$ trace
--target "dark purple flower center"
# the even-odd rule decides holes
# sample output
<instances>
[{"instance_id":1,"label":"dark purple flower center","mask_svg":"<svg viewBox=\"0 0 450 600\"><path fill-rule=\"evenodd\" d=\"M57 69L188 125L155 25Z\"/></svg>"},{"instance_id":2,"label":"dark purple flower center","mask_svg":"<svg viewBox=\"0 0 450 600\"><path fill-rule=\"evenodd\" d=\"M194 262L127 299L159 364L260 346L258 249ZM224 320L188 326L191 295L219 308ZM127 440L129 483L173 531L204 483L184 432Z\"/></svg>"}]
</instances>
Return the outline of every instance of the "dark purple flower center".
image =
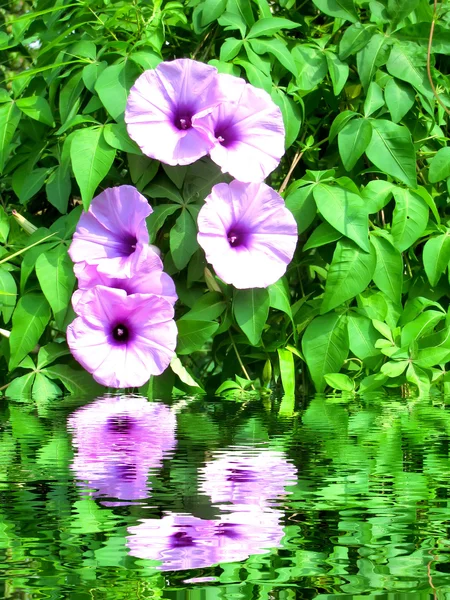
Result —
<instances>
[{"instance_id":1,"label":"dark purple flower center","mask_svg":"<svg viewBox=\"0 0 450 600\"><path fill-rule=\"evenodd\" d=\"M120 415L114 416L109 418L107 422L107 428L112 432L121 434L122 433L127 433L132 427L134 422L132 418L126 415Z\"/></svg>"},{"instance_id":2,"label":"dark purple flower center","mask_svg":"<svg viewBox=\"0 0 450 600\"><path fill-rule=\"evenodd\" d=\"M247 237L246 233L237 229L231 229L227 234L227 239L230 245L230 247L235 248L243 246L246 246Z\"/></svg>"},{"instance_id":3,"label":"dark purple flower center","mask_svg":"<svg viewBox=\"0 0 450 600\"><path fill-rule=\"evenodd\" d=\"M135 251L136 250L137 240L135 236L128 236L130 237L126 237L123 241L124 246L123 250L124 254L132 255Z\"/></svg>"},{"instance_id":4,"label":"dark purple flower center","mask_svg":"<svg viewBox=\"0 0 450 600\"><path fill-rule=\"evenodd\" d=\"M130 333L128 328L126 325L119 323L113 328L112 335L114 340L121 343L126 343L130 337Z\"/></svg>"},{"instance_id":5,"label":"dark purple flower center","mask_svg":"<svg viewBox=\"0 0 450 600\"><path fill-rule=\"evenodd\" d=\"M170 536L170 546L173 548L180 548L194 546L195 544L194 540L186 531L180 531Z\"/></svg>"},{"instance_id":6,"label":"dark purple flower center","mask_svg":"<svg viewBox=\"0 0 450 600\"><path fill-rule=\"evenodd\" d=\"M176 127L180 130L186 130L192 127L191 118L188 114L181 114L175 118L175 123Z\"/></svg>"},{"instance_id":7,"label":"dark purple flower center","mask_svg":"<svg viewBox=\"0 0 450 600\"><path fill-rule=\"evenodd\" d=\"M241 470L237 469L233 469L227 477L227 481L245 483L251 482L255 480L254 475L252 471Z\"/></svg>"},{"instance_id":8,"label":"dark purple flower center","mask_svg":"<svg viewBox=\"0 0 450 600\"><path fill-rule=\"evenodd\" d=\"M215 130L215 136L217 140L222 146L226 147L230 147L234 142L238 141L239 137L238 132L233 129L233 127L227 126L221 126Z\"/></svg>"},{"instance_id":9,"label":"dark purple flower center","mask_svg":"<svg viewBox=\"0 0 450 600\"><path fill-rule=\"evenodd\" d=\"M123 464L116 467L117 473L118 478L124 481L132 481L136 479L137 473L136 465L132 464Z\"/></svg>"}]
</instances>

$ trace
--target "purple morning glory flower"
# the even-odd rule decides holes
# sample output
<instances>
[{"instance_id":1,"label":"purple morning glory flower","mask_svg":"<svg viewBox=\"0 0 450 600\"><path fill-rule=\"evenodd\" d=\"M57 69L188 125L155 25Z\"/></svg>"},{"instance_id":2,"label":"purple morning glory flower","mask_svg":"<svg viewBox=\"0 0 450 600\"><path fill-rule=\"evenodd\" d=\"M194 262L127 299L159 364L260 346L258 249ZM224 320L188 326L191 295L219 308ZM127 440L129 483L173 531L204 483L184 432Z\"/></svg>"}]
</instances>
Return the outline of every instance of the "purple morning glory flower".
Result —
<instances>
[{"instance_id":1,"label":"purple morning glory flower","mask_svg":"<svg viewBox=\"0 0 450 600\"><path fill-rule=\"evenodd\" d=\"M285 273L287 266L293 257L297 242L297 224L291 212L287 209L281 196L264 183L243 183L235 180L229 184L221 183L214 186L198 216L198 242L205 252L207 261L212 264L218 276L224 281L240 289L260 287L264 288L275 282Z\"/></svg>"},{"instance_id":2,"label":"purple morning glory flower","mask_svg":"<svg viewBox=\"0 0 450 600\"><path fill-rule=\"evenodd\" d=\"M169 513L159 520L153 519L143 519L139 525L127 528L131 535L126 539L130 555L141 558L162 561L157 568L162 571L173 570L181 570L206 567L223 562L233 562L245 560L252 554L264 554L271 548L279 546L284 533L280 521L281 512L277 511L268 511L255 510L222 515L218 520L203 520L188 514Z\"/></svg>"},{"instance_id":3,"label":"purple morning glory flower","mask_svg":"<svg viewBox=\"0 0 450 600\"><path fill-rule=\"evenodd\" d=\"M244 182L261 182L277 167L285 151L285 130L281 111L273 101L268 93L247 83L243 79L226 74L218 74L219 88L226 100L215 107L213 111L205 115L193 118L194 126L204 133L214 145L209 152L211 159L221 167L222 172L229 173L238 180Z\"/></svg>"},{"instance_id":4,"label":"purple morning glory flower","mask_svg":"<svg viewBox=\"0 0 450 600\"><path fill-rule=\"evenodd\" d=\"M199 491L203 494L208 495L213 503L221 505L221 509L234 510L235 505L240 505L243 511L246 504L251 507L258 506L265 507L273 504L273 500L288 493L284 488L297 482L297 470L287 459L283 452L276 450L257 450L245 447L236 447L224 452L213 453L213 459L202 468L199 475L200 483ZM229 503L231 506L222 506L222 503Z\"/></svg>"},{"instance_id":5,"label":"purple morning glory flower","mask_svg":"<svg viewBox=\"0 0 450 600\"><path fill-rule=\"evenodd\" d=\"M144 294L152 294L163 297L173 305L177 299L176 289L173 281L170 276L163 272L163 265L161 260L157 254L149 247L145 246L142 252L141 269L128 278L115 278L104 273L99 272L96 265L90 265L84 262L77 263L74 267L74 271L78 281L78 290L73 293L72 300L72 304L76 313L76 305L82 297L86 290L98 285L125 290L129 294L139 293ZM146 252L147 258L143 257Z\"/></svg>"},{"instance_id":6,"label":"purple morning glory flower","mask_svg":"<svg viewBox=\"0 0 450 600\"><path fill-rule=\"evenodd\" d=\"M97 265L99 271L112 275L117 278L130 277L132 273L140 269L148 254L147 246L149 239L145 218L152 213L152 209L145 198L133 186L124 185L106 189L92 200L89 210L80 217L69 251L69 255L74 263L83 262L92 265Z\"/></svg>"},{"instance_id":7,"label":"purple morning glory flower","mask_svg":"<svg viewBox=\"0 0 450 600\"><path fill-rule=\"evenodd\" d=\"M125 114L125 120L129 135L139 146L144 154L170 165L187 165L206 155L214 144L194 126L195 119L199 114L211 111L221 99L217 89L217 69L192 59L178 59L173 61L160 63L155 69L145 71L136 81L129 94Z\"/></svg>"},{"instance_id":8,"label":"purple morning glory flower","mask_svg":"<svg viewBox=\"0 0 450 600\"><path fill-rule=\"evenodd\" d=\"M84 482L83 487L97 490L91 494L95 497L106 497L126 501L148 498L151 490L147 481L149 470L161 468L163 459L169 457L176 445L176 418L170 409L162 403L149 402L142 397L126 396L99 398L94 402L75 411L68 419L68 427L72 434L72 442L75 452L71 468L78 479ZM108 505L121 505L125 502L114 503L109 501Z\"/></svg>"},{"instance_id":9,"label":"purple morning glory flower","mask_svg":"<svg viewBox=\"0 0 450 600\"><path fill-rule=\"evenodd\" d=\"M172 304L163 298L146 294L137 294L127 295L126 291L98 285L84 293L76 308L79 316L67 327L67 341L72 354L81 365L102 385L117 388L137 387L143 385L153 375L159 375L166 369L174 355L176 345L177 329L173 319L174 311Z\"/></svg>"}]
</instances>

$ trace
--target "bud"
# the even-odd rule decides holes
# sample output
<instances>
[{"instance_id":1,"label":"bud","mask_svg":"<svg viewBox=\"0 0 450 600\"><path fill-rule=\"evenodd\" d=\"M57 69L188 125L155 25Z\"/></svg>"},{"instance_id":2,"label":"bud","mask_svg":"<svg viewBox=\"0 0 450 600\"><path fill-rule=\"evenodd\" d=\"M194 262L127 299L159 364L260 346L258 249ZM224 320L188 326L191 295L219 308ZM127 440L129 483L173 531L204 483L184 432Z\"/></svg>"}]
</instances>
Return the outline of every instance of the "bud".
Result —
<instances>
[{"instance_id":1,"label":"bud","mask_svg":"<svg viewBox=\"0 0 450 600\"><path fill-rule=\"evenodd\" d=\"M38 228L25 218L21 215L15 210L12 210L12 215L13 217L18 223L23 230L30 235L35 232Z\"/></svg>"},{"instance_id":2,"label":"bud","mask_svg":"<svg viewBox=\"0 0 450 600\"><path fill-rule=\"evenodd\" d=\"M269 385L271 381L272 377L272 368L271 361L268 359L265 364L262 375L263 384L265 385Z\"/></svg>"}]
</instances>

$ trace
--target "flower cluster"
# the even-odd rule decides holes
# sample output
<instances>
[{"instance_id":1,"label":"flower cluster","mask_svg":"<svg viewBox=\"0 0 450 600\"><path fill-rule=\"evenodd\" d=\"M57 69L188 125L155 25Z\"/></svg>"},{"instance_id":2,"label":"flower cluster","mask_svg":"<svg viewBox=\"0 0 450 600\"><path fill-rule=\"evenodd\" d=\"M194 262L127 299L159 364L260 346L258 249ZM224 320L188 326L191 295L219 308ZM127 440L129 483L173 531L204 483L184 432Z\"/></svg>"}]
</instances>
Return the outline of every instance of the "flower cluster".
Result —
<instances>
[{"instance_id":1,"label":"flower cluster","mask_svg":"<svg viewBox=\"0 0 450 600\"><path fill-rule=\"evenodd\" d=\"M101 397L94 402L75 411L68 419L68 427L72 434L72 443L76 451L71 466L82 487L95 497L108 499L101 502L110 506L124 505L137 500L148 498L151 490L147 481L149 471L161 468L163 459L169 458L176 445L176 416L167 406L135 396Z\"/></svg>"},{"instance_id":2,"label":"flower cluster","mask_svg":"<svg viewBox=\"0 0 450 600\"><path fill-rule=\"evenodd\" d=\"M257 451L247 448L238 447L217 456L200 471L200 492L209 496L213 504L217 504L221 513L217 519L200 519L190 514L167 512L162 519L143 519L140 524L129 528L130 535L127 539L130 554L137 557L161 561L160 570L180 570L205 567L222 562L232 562L244 560L253 554L263 554L271 548L279 546L284 533L281 522L283 514L271 505L270 500L285 493L284 487L296 481L296 468L285 459L283 452L266 450Z\"/></svg>"},{"instance_id":3,"label":"flower cluster","mask_svg":"<svg viewBox=\"0 0 450 600\"><path fill-rule=\"evenodd\" d=\"M73 308L78 316L67 328L67 339L71 352L81 365L102 385L119 388L142 386L152 375L158 375L166 369L174 355L177 335L173 306L177 298L173 281L163 270L163 265L154 248L149 245L149 236L145 219L152 211L147 201L134 187L125 185L105 190L93 200L88 211L81 216L68 253L74 263L79 286L72 299Z\"/></svg>"},{"instance_id":4,"label":"flower cluster","mask_svg":"<svg viewBox=\"0 0 450 600\"><path fill-rule=\"evenodd\" d=\"M241 78L219 73L214 67L189 59L179 59L161 63L155 69L146 71L136 81L128 97L125 118L129 135L140 147L143 153L170 165L187 165L208 154L223 170L236 178L230 185L222 183L214 186L199 214L198 221L198 241L219 277L238 288L266 287L275 282L283 275L294 254L297 241L297 227L294 217L285 206L284 201L274 190L262 182L278 165L284 153L285 132L281 111L266 92L247 83Z\"/></svg>"}]
</instances>

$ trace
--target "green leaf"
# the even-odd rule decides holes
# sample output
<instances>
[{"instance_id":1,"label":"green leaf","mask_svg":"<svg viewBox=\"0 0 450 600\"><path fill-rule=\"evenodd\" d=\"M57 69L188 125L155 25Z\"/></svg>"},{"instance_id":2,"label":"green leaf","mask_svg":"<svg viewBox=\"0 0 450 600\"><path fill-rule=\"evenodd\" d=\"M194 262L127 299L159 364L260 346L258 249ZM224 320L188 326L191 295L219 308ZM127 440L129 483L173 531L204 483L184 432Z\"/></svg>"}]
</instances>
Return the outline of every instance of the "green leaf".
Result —
<instances>
[{"instance_id":1,"label":"green leaf","mask_svg":"<svg viewBox=\"0 0 450 600\"><path fill-rule=\"evenodd\" d=\"M339 44L339 56L341 60L343 60L361 50L368 44L373 34L374 26L372 25L366 26L358 22L357 22L346 28Z\"/></svg>"},{"instance_id":2,"label":"green leaf","mask_svg":"<svg viewBox=\"0 0 450 600\"><path fill-rule=\"evenodd\" d=\"M313 231L311 235L303 247L303 251L305 251L313 248L320 247L338 240L342 237L342 234L339 232L327 222L323 222L317 227Z\"/></svg>"},{"instance_id":3,"label":"green leaf","mask_svg":"<svg viewBox=\"0 0 450 600\"><path fill-rule=\"evenodd\" d=\"M139 65L145 70L149 69L153 69L162 62L162 58L160 54L154 50L147 47L145 50L134 52L130 54L129 58L138 65Z\"/></svg>"},{"instance_id":4,"label":"green leaf","mask_svg":"<svg viewBox=\"0 0 450 600\"><path fill-rule=\"evenodd\" d=\"M182 382L191 387L195 387L200 388L199 384L195 381L191 375L181 362L179 358L175 356L172 360L170 364L172 371L179 377Z\"/></svg>"},{"instance_id":5,"label":"green leaf","mask_svg":"<svg viewBox=\"0 0 450 600\"><path fill-rule=\"evenodd\" d=\"M270 302L268 289L255 288L255 289L236 290L233 302L233 309L236 320L238 324L249 340L251 344L255 346L259 344L261 337L268 315Z\"/></svg>"},{"instance_id":6,"label":"green leaf","mask_svg":"<svg viewBox=\"0 0 450 600\"><path fill-rule=\"evenodd\" d=\"M429 165L429 169L428 178L430 183L435 183L447 178L450 177L450 147L447 146L438 150L438 151L431 160Z\"/></svg>"},{"instance_id":7,"label":"green leaf","mask_svg":"<svg viewBox=\"0 0 450 600\"><path fill-rule=\"evenodd\" d=\"M10 229L10 225L9 218L4 209L0 205L0 243L5 244L8 238L9 233Z\"/></svg>"},{"instance_id":8,"label":"green leaf","mask_svg":"<svg viewBox=\"0 0 450 600\"><path fill-rule=\"evenodd\" d=\"M105 61L91 63L85 66L82 71L82 77L86 88L93 94L95 90L95 85L100 75L105 69L109 64Z\"/></svg>"},{"instance_id":9,"label":"green leaf","mask_svg":"<svg viewBox=\"0 0 450 600\"><path fill-rule=\"evenodd\" d=\"M372 126L369 120L362 118L350 120L338 134L338 144L340 156L344 166L347 171L351 171L368 146L372 136Z\"/></svg>"},{"instance_id":10,"label":"green leaf","mask_svg":"<svg viewBox=\"0 0 450 600\"><path fill-rule=\"evenodd\" d=\"M13 314L12 322L13 324L11 334L9 339L10 343L10 352L9 369L13 370L27 354L35 348L50 319L50 308L45 298L42 294L30 293L21 297Z\"/></svg>"},{"instance_id":11,"label":"green leaf","mask_svg":"<svg viewBox=\"0 0 450 600\"><path fill-rule=\"evenodd\" d=\"M60 91L59 100L59 108L61 124L63 124L73 118L77 113L81 102L80 97L84 87L84 83L82 79L82 69L70 77Z\"/></svg>"},{"instance_id":12,"label":"green leaf","mask_svg":"<svg viewBox=\"0 0 450 600\"><path fill-rule=\"evenodd\" d=\"M273 88L271 95L273 101L278 105L281 110L286 133L285 142L285 149L289 148L297 139L300 129L302 121L302 113L299 104L295 102L283 92L277 88Z\"/></svg>"},{"instance_id":13,"label":"green leaf","mask_svg":"<svg viewBox=\"0 0 450 600\"><path fill-rule=\"evenodd\" d=\"M25 204L41 189L45 182L49 170L45 168L39 168L31 171L27 163L14 171L12 179L12 186L14 191L22 204Z\"/></svg>"},{"instance_id":14,"label":"green leaf","mask_svg":"<svg viewBox=\"0 0 450 600\"><path fill-rule=\"evenodd\" d=\"M22 376L17 377L11 382L5 392L6 396L13 399L19 400L23 400L27 399L31 400L31 394L32 388L35 378L35 371L32 371Z\"/></svg>"},{"instance_id":15,"label":"green leaf","mask_svg":"<svg viewBox=\"0 0 450 600\"><path fill-rule=\"evenodd\" d=\"M390 24L391 28L394 29L396 25L416 9L420 1L421 0L388 0L387 5L387 10L388 14L391 19Z\"/></svg>"},{"instance_id":16,"label":"green leaf","mask_svg":"<svg viewBox=\"0 0 450 600\"><path fill-rule=\"evenodd\" d=\"M225 61L229 61L237 56L244 42L233 37L232 37L225 40L220 49L220 60Z\"/></svg>"},{"instance_id":17,"label":"green leaf","mask_svg":"<svg viewBox=\"0 0 450 600\"><path fill-rule=\"evenodd\" d=\"M415 102L415 94L411 86L401 82L392 77L385 86L385 96L386 104L391 115L392 121L396 123L400 122L402 118L406 115L413 106Z\"/></svg>"},{"instance_id":18,"label":"green leaf","mask_svg":"<svg viewBox=\"0 0 450 600\"><path fill-rule=\"evenodd\" d=\"M17 294L17 286L14 278L5 268L0 266L0 309L4 322L8 324L16 304Z\"/></svg>"},{"instance_id":19,"label":"green leaf","mask_svg":"<svg viewBox=\"0 0 450 600\"><path fill-rule=\"evenodd\" d=\"M156 237L157 233L163 225L167 218L172 214L182 208L179 205L167 204L156 206L153 210L153 212L146 220L150 236L150 241L152 244Z\"/></svg>"},{"instance_id":20,"label":"green leaf","mask_svg":"<svg viewBox=\"0 0 450 600\"><path fill-rule=\"evenodd\" d=\"M346 189L325 184L319 184L314 187L313 193L318 208L324 219L337 230L347 237L351 239L364 250L369 252L368 228L368 216L362 198L356 194L351 192Z\"/></svg>"},{"instance_id":21,"label":"green leaf","mask_svg":"<svg viewBox=\"0 0 450 600\"><path fill-rule=\"evenodd\" d=\"M290 299L289 286L287 281L285 277L282 277L275 283L268 286L270 307L274 308L283 312L288 315L291 320L293 319L292 311L290 303Z\"/></svg>"},{"instance_id":22,"label":"green leaf","mask_svg":"<svg viewBox=\"0 0 450 600\"><path fill-rule=\"evenodd\" d=\"M428 80L426 69L418 64L417 54L411 52L411 45L397 43L392 48L386 67L389 73L393 76L413 86L419 92L426 97L432 97L433 93Z\"/></svg>"},{"instance_id":23,"label":"green leaf","mask_svg":"<svg viewBox=\"0 0 450 600\"><path fill-rule=\"evenodd\" d=\"M383 237L379 237L372 235L371 242L376 252L376 265L373 277L374 284L389 298L396 303L400 302L401 298L403 283L403 261L401 253L387 240Z\"/></svg>"},{"instance_id":24,"label":"green leaf","mask_svg":"<svg viewBox=\"0 0 450 600\"><path fill-rule=\"evenodd\" d=\"M39 350L37 361L37 368L41 369L61 357L70 354L69 350L65 343L59 343L51 342L41 347Z\"/></svg>"},{"instance_id":25,"label":"green leaf","mask_svg":"<svg viewBox=\"0 0 450 600\"><path fill-rule=\"evenodd\" d=\"M403 41L410 41L420 45L426 49L428 47L429 39L431 18L429 18L429 22L419 22L403 27L395 32L395 37ZM435 24L433 37L432 52L441 54L450 55L450 41L448 33L448 23L440 24L438 20Z\"/></svg>"},{"instance_id":26,"label":"green leaf","mask_svg":"<svg viewBox=\"0 0 450 600\"><path fill-rule=\"evenodd\" d=\"M325 380L328 385L334 389L342 391L350 392L354 391L355 386L354 382L350 377L345 374L337 373L329 373L324 376Z\"/></svg>"},{"instance_id":27,"label":"green leaf","mask_svg":"<svg viewBox=\"0 0 450 600\"><path fill-rule=\"evenodd\" d=\"M373 180L368 183L366 187L362 191L362 196L365 201L367 213L371 214L376 213L383 209L386 204L390 201L395 187L392 183L381 180Z\"/></svg>"},{"instance_id":28,"label":"green leaf","mask_svg":"<svg viewBox=\"0 0 450 600\"><path fill-rule=\"evenodd\" d=\"M359 115L353 111L348 110L340 113L337 116L334 120L331 126L329 134L329 142L332 143L335 138L338 134L346 125L351 119L356 117Z\"/></svg>"},{"instance_id":29,"label":"green leaf","mask_svg":"<svg viewBox=\"0 0 450 600\"><path fill-rule=\"evenodd\" d=\"M303 91L308 91L313 89L320 84L327 74L328 68L326 57L323 51L318 48L305 45L296 45L291 53L296 65L296 78L295 82L297 88Z\"/></svg>"},{"instance_id":30,"label":"green leaf","mask_svg":"<svg viewBox=\"0 0 450 600\"><path fill-rule=\"evenodd\" d=\"M222 15L226 8L227 0L205 0L202 4L201 26L205 26L215 21Z\"/></svg>"},{"instance_id":31,"label":"green leaf","mask_svg":"<svg viewBox=\"0 0 450 600\"><path fill-rule=\"evenodd\" d=\"M373 249L368 253L362 250L355 244L349 240L344 239L337 242L336 248L330 265L326 282L325 290L320 311L322 315L347 301L353 298L358 294L364 291L371 281L375 268L376 260L375 253Z\"/></svg>"},{"instance_id":32,"label":"green leaf","mask_svg":"<svg viewBox=\"0 0 450 600\"><path fill-rule=\"evenodd\" d=\"M178 355L188 354L202 349L205 343L210 340L220 325L213 321L205 321L184 319L180 319L177 323L178 333L178 341L176 351Z\"/></svg>"},{"instance_id":33,"label":"green leaf","mask_svg":"<svg viewBox=\"0 0 450 600\"><path fill-rule=\"evenodd\" d=\"M386 36L376 33L371 39L369 43L361 50L357 53L357 68L361 83L366 90L367 90L377 69L385 63L387 57L385 52L386 40Z\"/></svg>"},{"instance_id":34,"label":"green leaf","mask_svg":"<svg viewBox=\"0 0 450 600\"><path fill-rule=\"evenodd\" d=\"M46 183L46 193L49 201L60 213L65 214L67 213L68 203L71 191L71 179L69 170L59 165L52 173Z\"/></svg>"},{"instance_id":35,"label":"green leaf","mask_svg":"<svg viewBox=\"0 0 450 600\"><path fill-rule=\"evenodd\" d=\"M312 0L317 7L317 8L327 15L344 19L353 23L357 21L358 19L354 5L353 0Z\"/></svg>"},{"instance_id":36,"label":"green leaf","mask_svg":"<svg viewBox=\"0 0 450 600\"><path fill-rule=\"evenodd\" d=\"M370 116L378 110L385 104L384 99L383 92L380 86L375 82L371 82L368 89L366 99L364 105L364 114L366 118Z\"/></svg>"},{"instance_id":37,"label":"green leaf","mask_svg":"<svg viewBox=\"0 0 450 600\"><path fill-rule=\"evenodd\" d=\"M438 323L442 321L445 317L445 315L442 311L426 310L413 320L405 324L401 333L401 347L408 346L412 341L417 341L426 335L431 333Z\"/></svg>"},{"instance_id":38,"label":"green leaf","mask_svg":"<svg viewBox=\"0 0 450 600\"><path fill-rule=\"evenodd\" d=\"M40 255L36 262L36 274L43 292L54 314L57 327L62 331L65 316L68 308L75 283L75 276L73 270L73 264L67 253L67 249L65 245L60 244L53 249Z\"/></svg>"},{"instance_id":39,"label":"green leaf","mask_svg":"<svg viewBox=\"0 0 450 600\"><path fill-rule=\"evenodd\" d=\"M213 321L223 313L227 306L227 303L219 292L208 292L200 297L194 304L191 310L182 317L182 320Z\"/></svg>"},{"instance_id":40,"label":"green leaf","mask_svg":"<svg viewBox=\"0 0 450 600\"><path fill-rule=\"evenodd\" d=\"M84 209L88 210L91 201L94 196L98 186L108 173L113 163L115 157L116 151L107 144L103 136L103 132L101 128L84 128L76 131L74 135L70 149L70 153L73 171L81 193Z\"/></svg>"},{"instance_id":41,"label":"green leaf","mask_svg":"<svg viewBox=\"0 0 450 600\"><path fill-rule=\"evenodd\" d=\"M277 350L279 359L281 381L282 383L285 396L291 398L295 398L295 367L293 354L287 349L280 348Z\"/></svg>"},{"instance_id":42,"label":"green leaf","mask_svg":"<svg viewBox=\"0 0 450 600\"><path fill-rule=\"evenodd\" d=\"M418 388L419 396L428 396L430 391L431 384L430 377L424 370L414 363L410 363L407 369L406 374L406 380L410 383L414 384Z\"/></svg>"},{"instance_id":43,"label":"green leaf","mask_svg":"<svg viewBox=\"0 0 450 600\"><path fill-rule=\"evenodd\" d=\"M330 313L325 315L317 317L309 324L304 333L302 341L302 350L317 392L323 392L326 386L325 374L338 372L342 366L348 355L349 347L347 324L345 315L333 313Z\"/></svg>"},{"instance_id":44,"label":"green leaf","mask_svg":"<svg viewBox=\"0 0 450 600\"><path fill-rule=\"evenodd\" d=\"M296 64L291 54L285 44L279 38L272 38L268 40L258 39L252 39L250 42L251 48L258 54L264 54L268 53L273 55L285 68L293 74L297 76L297 69Z\"/></svg>"},{"instance_id":45,"label":"green leaf","mask_svg":"<svg viewBox=\"0 0 450 600\"><path fill-rule=\"evenodd\" d=\"M410 131L407 127L396 124L384 119L372 121L373 132L371 140L366 150L366 154L369 160L379 169L413 188L417 186L416 169L416 160L415 153Z\"/></svg>"},{"instance_id":46,"label":"green leaf","mask_svg":"<svg viewBox=\"0 0 450 600\"><path fill-rule=\"evenodd\" d=\"M36 372L35 379L33 385L32 391L32 395L34 399L45 399L54 398L62 395L62 392L58 385L52 381L44 375L39 372Z\"/></svg>"},{"instance_id":47,"label":"green leaf","mask_svg":"<svg viewBox=\"0 0 450 600\"><path fill-rule=\"evenodd\" d=\"M137 144L129 138L125 124L125 123L110 123L105 125L103 129L105 141L113 148L132 154L143 155Z\"/></svg>"},{"instance_id":48,"label":"green leaf","mask_svg":"<svg viewBox=\"0 0 450 600\"><path fill-rule=\"evenodd\" d=\"M308 185L296 189L296 190L288 194L285 200L286 206L292 213L297 223L299 235L306 230L314 220L317 210L313 194L314 185Z\"/></svg>"},{"instance_id":49,"label":"green leaf","mask_svg":"<svg viewBox=\"0 0 450 600\"><path fill-rule=\"evenodd\" d=\"M25 114L31 118L41 122L52 127L55 125L54 120L50 106L47 100L41 96L30 96L32 97L18 99L16 103L18 108Z\"/></svg>"},{"instance_id":50,"label":"green leaf","mask_svg":"<svg viewBox=\"0 0 450 600\"><path fill-rule=\"evenodd\" d=\"M431 287L435 287L438 283L441 276L447 267L450 261L450 231L447 231L445 234L439 235L432 238L427 241L423 248L422 258L426 274L430 283Z\"/></svg>"},{"instance_id":51,"label":"green leaf","mask_svg":"<svg viewBox=\"0 0 450 600\"><path fill-rule=\"evenodd\" d=\"M173 261L177 269L181 270L185 268L192 256L198 248L197 237L197 229L196 224L188 210L183 209L177 219L174 225L170 231L170 248Z\"/></svg>"},{"instance_id":52,"label":"green leaf","mask_svg":"<svg viewBox=\"0 0 450 600\"><path fill-rule=\"evenodd\" d=\"M95 89L103 105L111 116L117 121L122 119L130 89L139 75L140 71L133 61L126 61L108 67L100 74L95 85Z\"/></svg>"},{"instance_id":53,"label":"green leaf","mask_svg":"<svg viewBox=\"0 0 450 600\"><path fill-rule=\"evenodd\" d=\"M91 397L105 390L104 388L95 382L91 375L82 369L75 369L68 365L64 364L56 364L44 368L41 372L50 378L59 380L71 394L74 394L80 397L89 396Z\"/></svg>"},{"instance_id":54,"label":"green leaf","mask_svg":"<svg viewBox=\"0 0 450 600\"><path fill-rule=\"evenodd\" d=\"M260 19L255 23L252 26L246 37L248 39L264 36L271 36L279 31L283 29L290 29L299 28L300 24L284 18L276 17L266 17Z\"/></svg>"},{"instance_id":55,"label":"green leaf","mask_svg":"<svg viewBox=\"0 0 450 600\"><path fill-rule=\"evenodd\" d=\"M327 62L329 72L333 87L334 96L338 96L341 92L344 86L347 81L349 74L349 67L347 63L343 62L332 52L326 51L325 54Z\"/></svg>"},{"instance_id":56,"label":"green leaf","mask_svg":"<svg viewBox=\"0 0 450 600\"><path fill-rule=\"evenodd\" d=\"M445 327L443 330L424 337L418 342L419 348L415 361L421 367L427 368L448 362L450 358L450 327Z\"/></svg>"},{"instance_id":57,"label":"green leaf","mask_svg":"<svg viewBox=\"0 0 450 600\"><path fill-rule=\"evenodd\" d=\"M427 204L418 194L402 188L394 188L393 192L396 204L393 214L391 233L393 237L395 247L401 252L407 249L422 235L426 228L428 221L429 210Z\"/></svg>"},{"instance_id":58,"label":"green leaf","mask_svg":"<svg viewBox=\"0 0 450 600\"><path fill-rule=\"evenodd\" d=\"M381 368L381 373L382 373L390 378L395 378L402 375L409 363L406 359L402 361L390 361L383 364Z\"/></svg>"},{"instance_id":59,"label":"green leaf","mask_svg":"<svg viewBox=\"0 0 450 600\"><path fill-rule=\"evenodd\" d=\"M348 331L350 351L358 358L363 361L370 358L381 354L380 350L375 347L375 343L380 337L373 325L371 319L363 315L357 314L352 314L348 316Z\"/></svg>"}]
</instances>

